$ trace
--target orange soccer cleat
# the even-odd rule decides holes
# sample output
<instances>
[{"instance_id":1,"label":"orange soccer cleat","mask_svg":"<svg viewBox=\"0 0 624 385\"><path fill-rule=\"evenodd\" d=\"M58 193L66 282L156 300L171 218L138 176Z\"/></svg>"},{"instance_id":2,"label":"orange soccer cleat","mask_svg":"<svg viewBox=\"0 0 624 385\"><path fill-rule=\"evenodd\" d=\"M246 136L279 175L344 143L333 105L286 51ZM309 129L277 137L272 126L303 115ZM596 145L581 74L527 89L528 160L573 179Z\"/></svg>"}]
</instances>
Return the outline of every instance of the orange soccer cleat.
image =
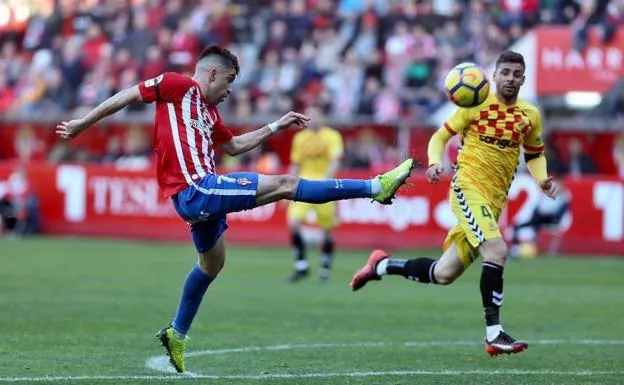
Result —
<instances>
[{"instance_id":1,"label":"orange soccer cleat","mask_svg":"<svg viewBox=\"0 0 624 385\"><path fill-rule=\"evenodd\" d=\"M389 254L382 250L374 250L371 254L365 266L358 271L353 277L350 285L353 291L358 290L366 285L369 281L374 280L381 280L381 277L377 274L376 269L378 263L382 260L390 257Z\"/></svg>"},{"instance_id":2,"label":"orange soccer cleat","mask_svg":"<svg viewBox=\"0 0 624 385\"><path fill-rule=\"evenodd\" d=\"M528 343L524 341L515 340L515 339L503 331L501 331L495 339L491 341L487 341L487 338L484 337L485 348L487 353L492 356L503 354L512 354L522 352L528 348Z\"/></svg>"}]
</instances>

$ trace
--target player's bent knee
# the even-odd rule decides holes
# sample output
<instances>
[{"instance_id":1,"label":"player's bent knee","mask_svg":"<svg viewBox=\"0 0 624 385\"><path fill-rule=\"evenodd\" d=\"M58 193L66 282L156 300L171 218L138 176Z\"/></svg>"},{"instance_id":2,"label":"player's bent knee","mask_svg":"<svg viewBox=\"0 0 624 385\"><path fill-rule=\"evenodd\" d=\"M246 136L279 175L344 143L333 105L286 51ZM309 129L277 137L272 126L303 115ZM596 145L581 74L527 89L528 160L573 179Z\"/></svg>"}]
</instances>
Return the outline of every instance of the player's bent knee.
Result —
<instances>
[{"instance_id":1,"label":"player's bent knee","mask_svg":"<svg viewBox=\"0 0 624 385\"><path fill-rule=\"evenodd\" d=\"M300 178L292 175L281 175L277 177L278 179L278 189L282 198L289 198L293 197L296 191Z\"/></svg>"},{"instance_id":2,"label":"player's bent knee","mask_svg":"<svg viewBox=\"0 0 624 385\"><path fill-rule=\"evenodd\" d=\"M495 263L500 265L504 265L508 255L509 250L507 245L505 241L501 238L497 238L486 241L482 244L479 249L484 261Z\"/></svg>"},{"instance_id":3,"label":"player's bent knee","mask_svg":"<svg viewBox=\"0 0 624 385\"><path fill-rule=\"evenodd\" d=\"M449 285L453 283L461 274L461 272L457 272L449 268L441 267L439 269L437 265L434 272L435 279L437 284L442 285Z\"/></svg>"},{"instance_id":4,"label":"player's bent knee","mask_svg":"<svg viewBox=\"0 0 624 385\"><path fill-rule=\"evenodd\" d=\"M201 270L206 274L214 278L221 272L224 267L225 261L225 255L221 253L212 253L208 253L200 254L199 257L198 264Z\"/></svg>"}]
</instances>

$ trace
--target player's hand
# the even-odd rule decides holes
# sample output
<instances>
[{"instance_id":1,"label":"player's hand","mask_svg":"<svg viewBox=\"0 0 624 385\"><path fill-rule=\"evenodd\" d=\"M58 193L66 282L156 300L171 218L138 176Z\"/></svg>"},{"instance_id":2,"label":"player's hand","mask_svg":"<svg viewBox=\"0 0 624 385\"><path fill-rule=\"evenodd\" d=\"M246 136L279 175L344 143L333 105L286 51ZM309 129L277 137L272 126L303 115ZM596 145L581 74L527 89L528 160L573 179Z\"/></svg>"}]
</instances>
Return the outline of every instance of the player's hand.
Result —
<instances>
[{"instance_id":1,"label":"player's hand","mask_svg":"<svg viewBox=\"0 0 624 385\"><path fill-rule=\"evenodd\" d=\"M553 199L554 199L558 192L558 186L556 182L554 181L552 176L550 176L545 179L539 182L540 186L540 187L545 194L549 197Z\"/></svg>"},{"instance_id":2,"label":"player's hand","mask_svg":"<svg viewBox=\"0 0 624 385\"><path fill-rule=\"evenodd\" d=\"M444 172L444 168L443 165L439 164L434 164L427 169L426 173L426 177L429 183L438 183L440 179L440 175Z\"/></svg>"},{"instance_id":3,"label":"player's hand","mask_svg":"<svg viewBox=\"0 0 624 385\"><path fill-rule=\"evenodd\" d=\"M82 132L88 126L80 119L75 119L77 120L72 120L68 122L63 121L56 126L56 134L63 139L70 140L74 138Z\"/></svg>"},{"instance_id":4,"label":"player's hand","mask_svg":"<svg viewBox=\"0 0 624 385\"><path fill-rule=\"evenodd\" d=\"M299 128L305 128L310 120L310 117L293 111L290 111L285 115L275 122L278 127L278 131L284 130L288 128L293 125L297 126Z\"/></svg>"}]
</instances>

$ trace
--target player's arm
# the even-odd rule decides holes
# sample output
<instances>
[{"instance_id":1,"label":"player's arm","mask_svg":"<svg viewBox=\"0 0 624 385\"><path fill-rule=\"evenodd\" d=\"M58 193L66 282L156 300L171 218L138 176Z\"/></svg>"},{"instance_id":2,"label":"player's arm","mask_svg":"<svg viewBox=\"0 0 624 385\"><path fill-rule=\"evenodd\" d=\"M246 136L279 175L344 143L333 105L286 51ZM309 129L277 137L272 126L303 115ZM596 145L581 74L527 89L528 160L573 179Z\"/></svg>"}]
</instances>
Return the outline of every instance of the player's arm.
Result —
<instances>
[{"instance_id":1,"label":"player's arm","mask_svg":"<svg viewBox=\"0 0 624 385\"><path fill-rule=\"evenodd\" d=\"M278 120L268 124L256 130L240 135L232 137L232 139L222 144L221 148L228 154L233 156L242 154L260 145L275 133L286 129L294 125L300 127L305 127L310 119L308 116L295 112L291 111Z\"/></svg>"},{"instance_id":2,"label":"player's arm","mask_svg":"<svg viewBox=\"0 0 624 385\"><path fill-rule=\"evenodd\" d=\"M122 109L130 104L143 101L138 85L120 91L99 105L88 113L83 118L72 120L68 122L62 121L56 128L56 132L62 139L72 139L97 122L105 117L113 114Z\"/></svg>"},{"instance_id":3,"label":"player's arm","mask_svg":"<svg viewBox=\"0 0 624 385\"><path fill-rule=\"evenodd\" d=\"M465 109L458 108L453 116L440 128L432 135L428 144L428 169L426 173L427 180L431 183L435 183L439 182L439 176L444 170L442 164L443 153L447 143L453 136L462 131L467 127L469 123Z\"/></svg>"},{"instance_id":4,"label":"player's arm","mask_svg":"<svg viewBox=\"0 0 624 385\"><path fill-rule=\"evenodd\" d=\"M525 138L523 145L524 151L525 162L530 173L540 186L546 195L552 198L557 194L557 186L552 177L548 175L546 158L544 152L544 145L541 137L542 133L541 120L539 112L535 111L530 117L531 123L531 127Z\"/></svg>"}]
</instances>

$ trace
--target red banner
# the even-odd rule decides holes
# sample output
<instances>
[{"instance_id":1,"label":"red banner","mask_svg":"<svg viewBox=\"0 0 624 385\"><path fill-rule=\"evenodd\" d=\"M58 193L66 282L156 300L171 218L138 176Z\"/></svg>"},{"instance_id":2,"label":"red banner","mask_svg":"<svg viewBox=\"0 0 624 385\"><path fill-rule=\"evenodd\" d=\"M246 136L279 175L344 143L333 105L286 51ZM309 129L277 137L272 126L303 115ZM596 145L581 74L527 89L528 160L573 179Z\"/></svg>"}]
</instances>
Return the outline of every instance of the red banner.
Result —
<instances>
[{"instance_id":1,"label":"red banner","mask_svg":"<svg viewBox=\"0 0 624 385\"><path fill-rule=\"evenodd\" d=\"M51 234L68 234L140 238L154 240L190 240L189 228L175 213L171 204L160 197L156 180L151 172L120 171L99 166L31 164L25 170L30 186L40 200L44 232ZM392 249L430 247L439 248L448 229L455 225L455 219L447 202L448 182L435 185L427 184L420 174L412 178L412 186L404 187L392 206L385 206L362 199L338 202L338 213L340 224L334 235L340 247L382 247ZM624 181L619 179L588 179L565 181L573 197L570 223L564 230L561 252L576 252L624 254ZM233 242L278 245L285 245L289 242L285 214L286 205L282 202L261 207L253 210L229 215L228 239ZM543 196L534 181L527 175L518 175L509 193L510 204L500 220L503 230L510 223L528 219L534 206ZM11 182L7 181L16 169L12 164L0 164L0 192L11 190ZM343 173L343 177L370 177L366 174Z\"/></svg>"},{"instance_id":2,"label":"red banner","mask_svg":"<svg viewBox=\"0 0 624 385\"><path fill-rule=\"evenodd\" d=\"M537 65L537 91L538 95L557 94L562 94L572 91L582 91L604 93L614 86L620 77L624 76L624 30L618 30L611 42L606 44L602 43L595 28L590 30L587 48L582 53L573 49L573 38L574 30L568 27L541 27L536 29Z\"/></svg>"}]
</instances>

